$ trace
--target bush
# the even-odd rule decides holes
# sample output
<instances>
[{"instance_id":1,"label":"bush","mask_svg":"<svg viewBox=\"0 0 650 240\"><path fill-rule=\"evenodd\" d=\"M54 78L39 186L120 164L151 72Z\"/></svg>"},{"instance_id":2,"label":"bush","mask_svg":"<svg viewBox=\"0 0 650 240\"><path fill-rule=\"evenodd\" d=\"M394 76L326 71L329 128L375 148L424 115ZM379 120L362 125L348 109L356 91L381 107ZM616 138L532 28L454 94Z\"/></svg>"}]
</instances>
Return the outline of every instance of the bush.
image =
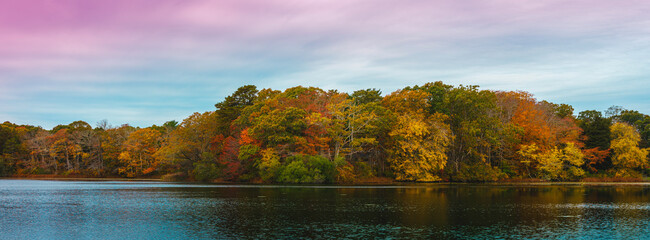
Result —
<instances>
[{"instance_id":1,"label":"bush","mask_svg":"<svg viewBox=\"0 0 650 240\"><path fill-rule=\"evenodd\" d=\"M209 153L203 153L201 156L201 161L194 163L194 169L192 173L195 179L199 181L208 181L213 180L219 177L221 172L219 167L214 160L213 154Z\"/></svg>"},{"instance_id":2,"label":"bush","mask_svg":"<svg viewBox=\"0 0 650 240\"><path fill-rule=\"evenodd\" d=\"M586 173L583 169L573 166L572 166L567 169L568 170L563 171L560 175L561 178L565 180L573 180L573 181L582 179L585 175Z\"/></svg>"},{"instance_id":3,"label":"bush","mask_svg":"<svg viewBox=\"0 0 650 240\"><path fill-rule=\"evenodd\" d=\"M310 172L304 164L303 161L298 160L294 161L283 167L277 180L278 182L287 183L309 183L314 181L313 175L319 175L319 172L314 173L310 173Z\"/></svg>"},{"instance_id":4,"label":"bush","mask_svg":"<svg viewBox=\"0 0 650 240\"><path fill-rule=\"evenodd\" d=\"M376 175L372 168L368 163L364 162L357 162L355 165L354 169L357 176L358 176L361 178L371 178L376 176Z\"/></svg>"},{"instance_id":5,"label":"bush","mask_svg":"<svg viewBox=\"0 0 650 240\"><path fill-rule=\"evenodd\" d=\"M459 170L453 178L455 181L468 182L493 182L508 176L498 168L494 167L482 162L478 162L470 164L461 163Z\"/></svg>"},{"instance_id":6,"label":"bush","mask_svg":"<svg viewBox=\"0 0 650 240\"><path fill-rule=\"evenodd\" d=\"M202 161L200 162L194 163L194 169L192 173L193 173L194 178L198 181L205 181L203 182L209 181L215 179L219 177L220 170L216 164L210 162Z\"/></svg>"},{"instance_id":7,"label":"bush","mask_svg":"<svg viewBox=\"0 0 650 240\"><path fill-rule=\"evenodd\" d=\"M336 157L334 160L334 165L336 169L336 182L343 183L349 183L354 182L355 178L354 166L343 158L344 157Z\"/></svg>"},{"instance_id":8,"label":"bush","mask_svg":"<svg viewBox=\"0 0 650 240\"><path fill-rule=\"evenodd\" d=\"M515 168L513 165L505 164L501 166L500 167L500 171L507 175L505 176L509 178L511 177L515 177L518 176L517 171L516 173Z\"/></svg>"},{"instance_id":9,"label":"bush","mask_svg":"<svg viewBox=\"0 0 650 240\"><path fill-rule=\"evenodd\" d=\"M78 174L78 171L71 169L72 170L68 170L62 173L64 174L61 175L67 176L74 175Z\"/></svg>"},{"instance_id":10,"label":"bush","mask_svg":"<svg viewBox=\"0 0 650 240\"><path fill-rule=\"evenodd\" d=\"M273 149L269 148L262 151L262 158L256 161L255 166L258 171L261 178L264 182L275 181L279 177L281 168L280 158Z\"/></svg>"},{"instance_id":11,"label":"bush","mask_svg":"<svg viewBox=\"0 0 650 240\"><path fill-rule=\"evenodd\" d=\"M334 164L326 158L321 156L314 156L297 155L286 158L285 160L287 164L280 169L278 173L277 181L284 183L329 183L333 182L336 170Z\"/></svg>"},{"instance_id":12,"label":"bush","mask_svg":"<svg viewBox=\"0 0 650 240\"><path fill-rule=\"evenodd\" d=\"M37 175L44 174L49 174L53 173L49 170L38 167L33 167L35 168L31 168L29 172L31 174Z\"/></svg>"},{"instance_id":13,"label":"bush","mask_svg":"<svg viewBox=\"0 0 650 240\"><path fill-rule=\"evenodd\" d=\"M181 172L175 172L177 173L172 173L164 175L161 178L162 181L167 181L171 182L176 181L181 181L186 179L187 177L187 175L185 173Z\"/></svg>"},{"instance_id":14,"label":"bush","mask_svg":"<svg viewBox=\"0 0 650 240\"><path fill-rule=\"evenodd\" d=\"M615 170L614 169L610 170L610 175L612 172L615 174L611 174L616 178L641 178L643 177L642 174L636 171L635 170L622 168L623 169L619 169Z\"/></svg>"},{"instance_id":15,"label":"bush","mask_svg":"<svg viewBox=\"0 0 650 240\"><path fill-rule=\"evenodd\" d=\"M318 179L314 174L314 182L319 183L327 182L328 183L334 182L336 171L335 167L332 161L324 157L320 156L306 156L306 160L305 162L308 169L312 172L318 172L319 174Z\"/></svg>"},{"instance_id":16,"label":"bush","mask_svg":"<svg viewBox=\"0 0 650 240\"><path fill-rule=\"evenodd\" d=\"M14 169L11 163L5 159L1 157L0 158L0 176L8 176L14 173Z\"/></svg>"}]
</instances>

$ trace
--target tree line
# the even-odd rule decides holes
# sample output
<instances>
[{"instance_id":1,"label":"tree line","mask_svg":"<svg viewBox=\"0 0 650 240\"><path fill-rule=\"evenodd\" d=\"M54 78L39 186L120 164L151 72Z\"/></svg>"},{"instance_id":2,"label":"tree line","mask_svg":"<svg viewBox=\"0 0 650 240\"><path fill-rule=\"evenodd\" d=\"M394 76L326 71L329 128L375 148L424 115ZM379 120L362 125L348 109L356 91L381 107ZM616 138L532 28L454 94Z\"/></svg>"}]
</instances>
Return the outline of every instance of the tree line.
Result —
<instances>
[{"instance_id":1,"label":"tree line","mask_svg":"<svg viewBox=\"0 0 650 240\"><path fill-rule=\"evenodd\" d=\"M405 88L383 96L378 89L359 90L350 94L332 90L300 86L283 90L259 89L252 85L242 86L216 105L216 110L193 114L179 123L175 121L143 128L126 125L112 126L103 120L94 127L80 120L48 130L30 125L17 125L6 121L0 127L0 176L40 174L137 177L161 177L178 180L298 183L347 183L380 177L403 181L493 181L530 178L557 181L573 181L588 177L640 178L649 173L648 150L650 143L650 116L615 106L604 112L589 110L575 115L572 106L537 100L528 92L480 90L477 86L454 86L436 82Z\"/></svg>"}]
</instances>

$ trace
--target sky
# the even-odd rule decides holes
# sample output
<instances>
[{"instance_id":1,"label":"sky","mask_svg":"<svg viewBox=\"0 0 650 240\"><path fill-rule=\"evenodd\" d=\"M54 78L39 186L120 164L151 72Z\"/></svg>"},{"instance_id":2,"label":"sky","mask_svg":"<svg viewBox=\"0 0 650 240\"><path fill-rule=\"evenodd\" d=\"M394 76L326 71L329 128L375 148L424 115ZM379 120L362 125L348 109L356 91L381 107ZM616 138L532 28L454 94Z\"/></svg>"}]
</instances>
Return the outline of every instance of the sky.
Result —
<instances>
[{"instance_id":1,"label":"sky","mask_svg":"<svg viewBox=\"0 0 650 240\"><path fill-rule=\"evenodd\" d=\"M214 110L214 105L242 85L253 84L261 88L284 89L299 85L351 92L359 89L376 88L387 94L404 87L439 81L453 85L479 85L482 90L522 90L532 93L539 100L570 104L579 112L592 109L602 111L615 104L650 115L650 1L576 0L572 1L504 0L398 0L298 0L224 0L2 0L0 4L0 120L49 128L81 119L93 125L105 119L114 126L125 124L144 127L172 120L181 121L192 113Z\"/></svg>"}]
</instances>

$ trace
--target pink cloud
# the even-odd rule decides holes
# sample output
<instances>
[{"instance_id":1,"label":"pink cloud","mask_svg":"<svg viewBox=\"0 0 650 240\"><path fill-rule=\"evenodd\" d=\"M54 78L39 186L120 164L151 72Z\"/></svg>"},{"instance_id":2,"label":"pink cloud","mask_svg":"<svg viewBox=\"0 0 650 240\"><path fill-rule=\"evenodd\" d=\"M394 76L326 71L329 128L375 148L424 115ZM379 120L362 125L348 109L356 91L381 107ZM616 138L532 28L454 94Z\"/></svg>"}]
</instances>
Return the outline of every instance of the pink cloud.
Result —
<instances>
[{"instance_id":1,"label":"pink cloud","mask_svg":"<svg viewBox=\"0 0 650 240\"><path fill-rule=\"evenodd\" d=\"M3 1L0 5L0 67L15 69L40 69L112 67L147 65L156 60L173 61L198 65L205 61L212 62L221 61L225 64L236 62L239 57L247 58L251 55L303 55L314 58L362 56L369 59L398 57L424 51L446 51L451 45L470 40L473 45L484 44L494 38L525 34L572 37L591 36L597 38L605 34L615 35L646 34L650 30L649 4L643 1L511 1L505 0L483 1L396 1L374 0L350 1L282 1L278 0L262 1L232 0L227 1L129 0L100 1L74 0L49 1L24 0L20 1Z\"/></svg>"},{"instance_id":2,"label":"pink cloud","mask_svg":"<svg viewBox=\"0 0 650 240\"><path fill-rule=\"evenodd\" d=\"M565 96L566 79L597 79L592 88L603 88L624 77L647 79L647 44L650 40L650 3L642 0L580 0L576 1L464 0L258 0L8 0L0 3L0 97L20 103L38 102L42 95L51 95L47 102L85 92L100 96L113 81L120 82L105 96L122 99L129 95L135 101L167 102L171 92L191 97L219 95L203 105L185 102L189 106L208 106L241 83L257 82L276 88L307 84L350 90L360 87L379 87L391 90L408 85L434 80L495 86L506 89L541 89L551 96ZM629 92L648 91L641 86L648 84L639 80L637 84L625 84ZM178 92L178 85L190 88L187 92ZM15 109L31 109L35 106L20 106ZM142 92L156 92L148 96Z\"/></svg>"}]
</instances>

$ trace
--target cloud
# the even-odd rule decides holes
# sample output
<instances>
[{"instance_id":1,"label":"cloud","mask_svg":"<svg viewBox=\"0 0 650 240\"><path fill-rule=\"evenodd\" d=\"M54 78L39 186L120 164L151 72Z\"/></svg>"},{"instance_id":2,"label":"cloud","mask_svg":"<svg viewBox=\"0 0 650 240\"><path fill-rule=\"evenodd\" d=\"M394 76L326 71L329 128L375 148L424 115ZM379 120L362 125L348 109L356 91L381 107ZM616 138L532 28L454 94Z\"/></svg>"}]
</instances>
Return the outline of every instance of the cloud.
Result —
<instances>
[{"instance_id":1,"label":"cloud","mask_svg":"<svg viewBox=\"0 0 650 240\"><path fill-rule=\"evenodd\" d=\"M488 89L529 91L541 99L572 104L579 110L607 108L612 103L650 113L646 92L650 92L648 64L650 52L650 4L644 1L451 1L400 1L374 0L346 1L280 1L126 0L104 1L66 0L61 1L27 0L0 2L0 110L2 118L50 127L82 118L97 121L104 118L144 126L184 117L196 111L212 110L214 104L243 84L282 89L298 85L309 85L350 92L357 89L375 87L388 93L405 86L440 80L450 84L476 84Z\"/></svg>"}]
</instances>

